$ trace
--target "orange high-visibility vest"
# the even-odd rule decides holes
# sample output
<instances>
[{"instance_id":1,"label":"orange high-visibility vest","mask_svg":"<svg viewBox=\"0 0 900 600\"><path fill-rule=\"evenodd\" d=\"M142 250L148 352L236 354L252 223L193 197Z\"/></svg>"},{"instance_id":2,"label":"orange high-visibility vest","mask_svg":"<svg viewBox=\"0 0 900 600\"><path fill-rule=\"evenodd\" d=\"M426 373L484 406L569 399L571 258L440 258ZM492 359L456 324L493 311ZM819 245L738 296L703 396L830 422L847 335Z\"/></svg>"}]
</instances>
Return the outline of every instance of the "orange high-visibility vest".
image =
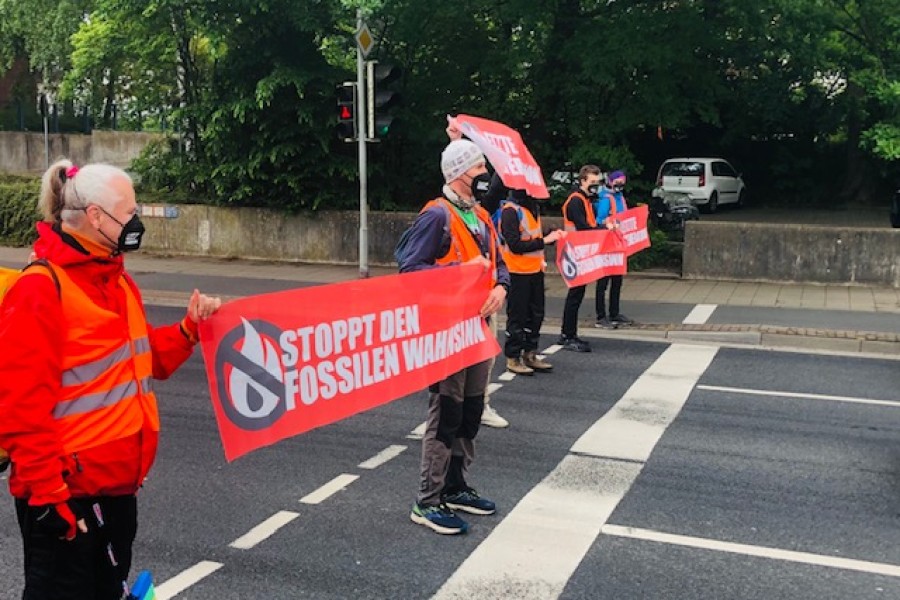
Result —
<instances>
[{"instance_id":1,"label":"orange high-visibility vest","mask_svg":"<svg viewBox=\"0 0 900 600\"><path fill-rule=\"evenodd\" d=\"M64 452L69 455L140 434L142 450L134 471L135 483L140 486L154 460L159 429L159 420L156 399L152 389L152 354L146 320L139 301L123 275L118 283L124 292L127 323L119 314L97 306L63 269L56 269L61 289L64 339L62 350L62 371L60 396L53 410Z\"/></svg>"},{"instance_id":2,"label":"orange high-visibility vest","mask_svg":"<svg viewBox=\"0 0 900 600\"><path fill-rule=\"evenodd\" d=\"M543 271L546 265L543 250L536 250L522 254L518 254L511 251L505 242L501 247L502 256L510 272L518 274L531 274ZM540 217L535 218L529 210L524 209L517 203L511 200L505 200L502 204L502 210L511 209L517 212L519 222L520 240L526 241L543 238Z\"/></svg>"},{"instance_id":3,"label":"orange high-visibility vest","mask_svg":"<svg viewBox=\"0 0 900 600\"><path fill-rule=\"evenodd\" d=\"M444 266L452 264L461 264L483 254L481 249L472 232L462 218L446 198L440 197L427 203L423 208L421 213L436 205L441 206L449 218L450 246L446 254L436 260L436 264ZM498 237L489 215L481 206L475 206L473 210L481 223L482 235L486 236L489 248L489 258L491 265L491 275L490 286L493 287L496 282L496 241Z\"/></svg>"},{"instance_id":4,"label":"orange high-visibility vest","mask_svg":"<svg viewBox=\"0 0 900 600\"><path fill-rule=\"evenodd\" d=\"M580 200L584 206L587 221L591 228L596 228L597 224L596 217L594 213L592 205L585 194L579 190L574 190L569 196L565 202L562 209L564 221L564 229L567 231L576 231L575 223L568 219L568 215L567 210L569 202L576 198Z\"/></svg>"}]
</instances>

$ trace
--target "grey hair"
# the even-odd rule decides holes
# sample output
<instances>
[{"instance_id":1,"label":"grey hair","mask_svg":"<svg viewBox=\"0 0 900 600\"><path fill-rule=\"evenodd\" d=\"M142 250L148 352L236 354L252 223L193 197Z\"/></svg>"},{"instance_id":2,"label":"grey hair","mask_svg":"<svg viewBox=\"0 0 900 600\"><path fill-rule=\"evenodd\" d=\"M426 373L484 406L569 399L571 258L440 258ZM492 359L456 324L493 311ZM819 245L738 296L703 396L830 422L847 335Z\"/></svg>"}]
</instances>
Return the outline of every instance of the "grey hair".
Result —
<instances>
[{"instance_id":1,"label":"grey hair","mask_svg":"<svg viewBox=\"0 0 900 600\"><path fill-rule=\"evenodd\" d=\"M84 209L90 204L96 204L109 211L113 210L116 199L110 193L108 184L112 179L123 178L132 183L130 176L120 168L101 163L88 165L79 169L71 177L66 174L74 165L69 159L61 159L54 163L43 175L38 207L45 222L53 223L62 221L74 226L78 225L84 217Z\"/></svg>"}]
</instances>

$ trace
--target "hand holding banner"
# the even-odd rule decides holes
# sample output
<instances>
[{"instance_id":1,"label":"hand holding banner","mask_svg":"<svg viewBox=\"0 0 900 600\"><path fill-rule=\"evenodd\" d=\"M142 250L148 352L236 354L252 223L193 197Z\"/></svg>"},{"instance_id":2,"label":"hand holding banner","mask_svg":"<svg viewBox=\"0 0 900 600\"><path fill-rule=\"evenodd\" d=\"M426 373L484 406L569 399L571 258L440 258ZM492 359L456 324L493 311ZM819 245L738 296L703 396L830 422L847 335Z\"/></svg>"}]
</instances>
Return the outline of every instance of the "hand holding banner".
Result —
<instances>
[{"instance_id":1,"label":"hand holding banner","mask_svg":"<svg viewBox=\"0 0 900 600\"><path fill-rule=\"evenodd\" d=\"M461 130L486 156L506 186L511 189L524 189L532 198L545 199L549 196L540 167L527 148L518 132L503 124L482 118L461 114L456 117L457 124Z\"/></svg>"},{"instance_id":2,"label":"hand holding banner","mask_svg":"<svg viewBox=\"0 0 900 600\"><path fill-rule=\"evenodd\" d=\"M347 417L418 391L468 366L496 355L500 348L479 313L489 291L488 273L479 265L462 265L255 296L225 304L212 318L200 323L200 338L213 404L227 460L232 460L252 450Z\"/></svg>"}]
</instances>

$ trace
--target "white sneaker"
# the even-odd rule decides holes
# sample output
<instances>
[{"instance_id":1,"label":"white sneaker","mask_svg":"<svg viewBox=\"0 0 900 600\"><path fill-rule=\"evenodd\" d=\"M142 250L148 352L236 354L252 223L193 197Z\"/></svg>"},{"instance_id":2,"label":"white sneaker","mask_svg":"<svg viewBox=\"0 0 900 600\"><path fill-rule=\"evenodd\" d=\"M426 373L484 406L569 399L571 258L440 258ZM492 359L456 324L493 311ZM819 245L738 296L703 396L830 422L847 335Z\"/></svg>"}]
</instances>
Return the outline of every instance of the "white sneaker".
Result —
<instances>
[{"instance_id":1,"label":"white sneaker","mask_svg":"<svg viewBox=\"0 0 900 600\"><path fill-rule=\"evenodd\" d=\"M504 428L508 427L509 423L507 420L500 416L494 408L488 404L485 407L481 419L481 424L489 427L498 428Z\"/></svg>"}]
</instances>

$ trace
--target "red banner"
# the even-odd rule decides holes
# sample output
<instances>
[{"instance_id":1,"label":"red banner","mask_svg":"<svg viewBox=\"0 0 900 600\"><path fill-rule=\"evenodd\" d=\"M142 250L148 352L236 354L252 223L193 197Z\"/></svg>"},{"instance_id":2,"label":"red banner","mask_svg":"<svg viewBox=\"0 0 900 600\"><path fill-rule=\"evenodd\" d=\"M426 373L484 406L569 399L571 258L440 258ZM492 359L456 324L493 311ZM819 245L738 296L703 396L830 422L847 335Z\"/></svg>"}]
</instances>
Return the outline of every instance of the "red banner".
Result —
<instances>
[{"instance_id":1,"label":"red banner","mask_svg":"<svg viewBox=\"0 0 900 600\"><path fill-rule=\"evenodd\" d=\"M525 145L519 133L510 127L494 121L467 115L461 114L455 117L462 132L478 146L487 157L505 185L511 189L523 189L533 198L545 199L549 196L540 167Z\"/></svg>"},{"instance_id":2,"label":"red banner","mask_svg":"<svg viewBox=\"0 0 900 600\"><path fill-rule=\"evenodd\" d=\"M261 447L339 420L420 390L463 368L496 355L500 349L479 312L488 294L488 274L476 265L463 265L261 295L227 303L210 319L200 324L201 343L213 405L227 461Z\"/></svg>"},{"instance_id":3,"label":"red banner","mask_svg":"<svg viewBox=\"0 0 900 600\"><path fill-rule=\"evenodd\" d=\"M626 250L626 255L630 256L646 248L650 247L651 244L647 228L647 223L649 210L647 205L641 205L634 208L624 211L616 216L619 223L619 231L622 235Z\"/></svg>"},{"instance_id":4,"label":"red banner","mask_svg":"<svg viewBox=\"0 0 900 600\"><path fill-rule=\"evenodd\" d=\"M557 268L569 288L581 286L606 276L626 274L627 268L627 256L623 237L615 230L593 230L569 232L563 240L557 242Z\"/></svg>"}]
</instances>

